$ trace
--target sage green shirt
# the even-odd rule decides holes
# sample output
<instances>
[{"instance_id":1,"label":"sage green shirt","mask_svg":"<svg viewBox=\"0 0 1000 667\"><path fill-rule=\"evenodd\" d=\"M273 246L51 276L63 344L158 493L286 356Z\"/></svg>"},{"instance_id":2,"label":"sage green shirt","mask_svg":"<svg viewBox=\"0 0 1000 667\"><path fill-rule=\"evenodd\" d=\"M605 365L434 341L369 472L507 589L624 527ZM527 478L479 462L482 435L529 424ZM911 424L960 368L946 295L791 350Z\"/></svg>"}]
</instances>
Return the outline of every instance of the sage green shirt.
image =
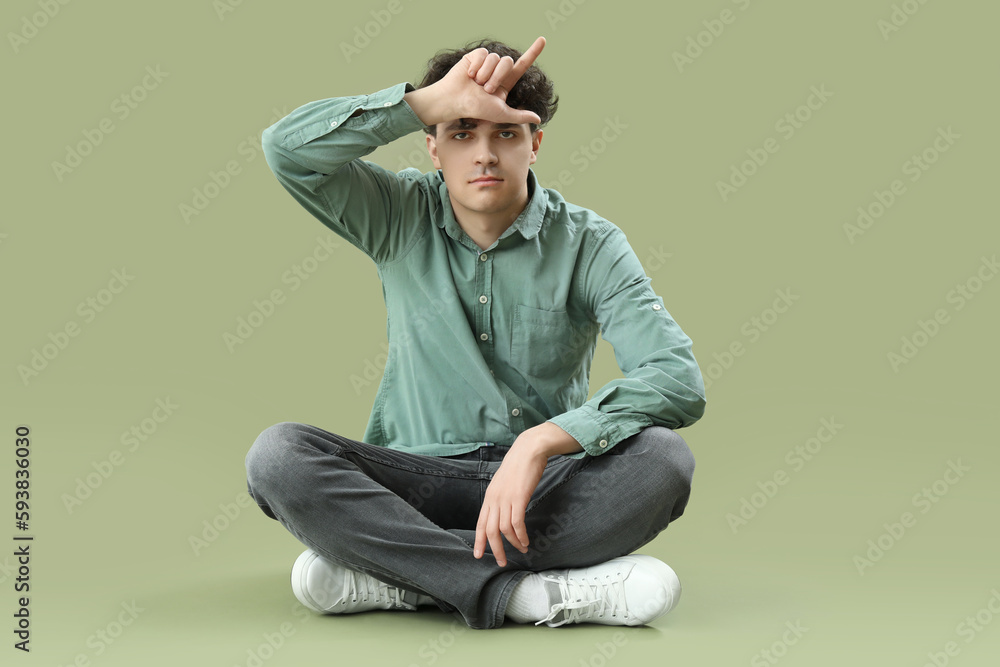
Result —
<instances>
[{"instance_id":1,"label":"sage green shirt","mask_svg":"<svg viewBox=\"0 0 1000 667\"><path fill-rule=\"evenodd\" d=\"M702 417L706 403L703 380L688 337L670 315L621 229L592 211L567 202L558 191L541 187L531 169L528 176L530 200L518 219L485 251L458 226L441 171L423 173L412 167L396 173L361 158L378 147L425 127L402 96L415 88L406 81L371 94L318 100L301 106L262 132L263 152L277 179L309 213L371 258L381 279L387 312L388 353L385 368L362 441L372 444L434 456L455 455L491 445L511 445L521 431L550 420L574 437L585 450L569 456L601 455L648 425L660 425L675 429L690 425ZM612 345L623 377L610 381L588 398L591 363L599 334ZM347 316L332 324L331 331L350 325Z\"/></svg>"}]
</instances>

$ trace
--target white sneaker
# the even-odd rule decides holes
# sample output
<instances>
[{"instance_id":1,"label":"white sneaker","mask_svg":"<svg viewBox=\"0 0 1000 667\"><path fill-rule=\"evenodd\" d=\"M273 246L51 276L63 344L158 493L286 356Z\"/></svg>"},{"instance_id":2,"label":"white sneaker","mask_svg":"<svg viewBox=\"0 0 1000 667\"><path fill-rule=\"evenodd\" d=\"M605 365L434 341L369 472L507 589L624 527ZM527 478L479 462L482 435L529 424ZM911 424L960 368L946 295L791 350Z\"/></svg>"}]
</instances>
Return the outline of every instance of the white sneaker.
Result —
<instances>
[{"instance_id":1,"label":"white sneaker","mask_svg":"<svg viewBox=\"0 0 1000 667\"><path fill-rule=\"evenodd\" d=\"M291 583L294 595L304 606L316 612L329 614L352 613L378 609L396 609L417 610L416 605L407 600L415 601L417 594L382 582L366 574L347 568L321 557L317 552L309 548L296 559L291 572Z\"/></svg>"},{"instance_id":2,"label":"white sneaker","mask_svg":"<svg viewBox=\"0 0 1000 667\"><path fill-rule=\"evenodd\" d=\"M666 564L652 556L634 554L617 558L586 568L551 570L540 572L549 598L550 612L547 617L535 623L556 627L564 624L588 622L609 625L643 625L671 611L679 601L681 586L676 573Z\"/></svg>"}]
</instances>

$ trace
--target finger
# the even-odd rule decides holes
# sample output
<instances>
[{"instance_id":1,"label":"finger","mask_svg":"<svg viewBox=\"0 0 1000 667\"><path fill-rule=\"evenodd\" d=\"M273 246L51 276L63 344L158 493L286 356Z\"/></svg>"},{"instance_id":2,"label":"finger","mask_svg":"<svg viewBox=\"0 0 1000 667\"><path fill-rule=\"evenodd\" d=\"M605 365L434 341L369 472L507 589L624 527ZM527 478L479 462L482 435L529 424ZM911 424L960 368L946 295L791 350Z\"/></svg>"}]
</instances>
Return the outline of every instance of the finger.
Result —
<instances>
[{"instance_id":1,"label":"finger","mask_svg":"<svg viewBox=\"0 0 1000 667\"><path fill-rule=\"evenodd\" d=\"M468 66L467 73L470 77L474 77L478 71L482 63L485 59L489 52L484 46L469 52L462 59L467 62Z\"/></svg>"},{"instance_id":2,"label":"finger","mask_svg":"<svg viewBox=\"0 0 1000 667\"><path fill-rule=\"evenodd\" d=\"M504 56L498 63L490 78L484 85L485 92L494 93L498 88L502 88L503 83L509 74L513 67L514 63L513 59L509 56ZM505 88L504 93L508 92Z\"/></svg>"},{"instance_id":3,"label":"finger","mask_svg":"<svg viewBox=\"0 0 1000 667\"><path fill-rule=\"evenodd\" d=\"M545 46L545 38L540 36L522 55L513 66L510 76L514 81L507 86L509 90L513 85L534 62Z\"/></svg>"},{"instance_id":4,"label":"finger","mask_svg":"<svg viewBox=\"0 0 1000 667\"><path fill-rule=\"evenodd\" d=\"M499 518L495 508L491 508L490 515L486 532L491 549L498 565L502 567L506 565L506 559L501 535L498 528Z\"/></svg>"},{"instance_id":5,"label":"finger","mask_svg":"<svg viewBox=\"0 0 1000 667\"><path fill-rule=\"evenodd\" d=\"M502 538L498 530L489 536L489 541L493 555L496 559L498 566L503 567L507 564Z\"/></svg>"},{"instance_id":6,"label":"finger","mask_svg":"<svg viewBox=\"0 0 1000 667\"><path fill-rule=\"evenodd\" d=\"M516 535L511 525L511 510L509 505L505 503L501 508L500 517L500 531L507 539L510 544L519 550L523 549L522 548Z\"/></svg>"},{"instance_id":7,"label":"finger","mask_svg":"<svg viewBox=\"0 0 1000 667\"><path fill-rule=\"evenodd\" d=\"M498 122L521 124L527 124L531 123L540 124L540 117L535 113L528 110L518 109L514 109L504 104L504 108L499 112L502 117L498 119Z\"/></svg>"},{"instance_id":8,"label":"finger","mask_svg":"<svg viewBox=\"0 0 1000 667\"><path fill-rule=\"evenodd\" d=\"M476 82L481 85L485 83L489 80L501 58L499 54L491 52L486 57L480 67L475 77Z\"/></svg>"},{"instance_id":9,"label":"finger","mask_svg":"<svg viewBox=\"0 0 1000 667\"><path fill-rule=\"evenodd\" d=\"M484 505L480 514L476 529L476 536L474 544L474 557L478 559L482 557L485 548L486 538L486 531L489 507Z\"/></svg>"},{"instance_id":10,"label":"finger","mask_svg":"<svg viewBox=\"0 0 1000 667\"><path fill-rule=\"evenodd\" d=\"M523 540L523 525L521 531L522 535L519 535L515 526L515 519L516 509L511 506L504 506L501 511L501 531L511 545L519 551L523 553L527 550Z\"/></svg>"},{"instance_id":11,"label":"finger","mask_svg":"<svg viewBox=\"0 0 1000 667\"><path fill-rule=\"evenodd\" d=\"M511 507L511 515L510 522L516 536L522 546L521 553L526 553L529 543L528 536L524 519L525 507L517 505Z\"/></svg>"}]
</instances>

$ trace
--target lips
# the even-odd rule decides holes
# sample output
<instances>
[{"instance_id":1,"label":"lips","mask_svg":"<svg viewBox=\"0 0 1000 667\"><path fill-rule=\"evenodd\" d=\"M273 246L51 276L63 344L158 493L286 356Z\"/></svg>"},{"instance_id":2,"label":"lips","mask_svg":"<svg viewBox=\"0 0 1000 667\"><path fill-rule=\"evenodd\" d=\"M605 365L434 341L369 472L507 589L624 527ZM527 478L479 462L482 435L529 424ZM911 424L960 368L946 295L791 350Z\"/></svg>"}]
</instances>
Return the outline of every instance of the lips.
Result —
<instances>
[{"instance_id":1,"label":"lips","mask_svg":"<svg viewBox=\"0 0 1000 667\"><path fill-rule=\"evenodd\" d=\"M480 177L470 182L474 183L491 183L500 182L504 180L496 177Z\"/></svg>"}]
</instances>

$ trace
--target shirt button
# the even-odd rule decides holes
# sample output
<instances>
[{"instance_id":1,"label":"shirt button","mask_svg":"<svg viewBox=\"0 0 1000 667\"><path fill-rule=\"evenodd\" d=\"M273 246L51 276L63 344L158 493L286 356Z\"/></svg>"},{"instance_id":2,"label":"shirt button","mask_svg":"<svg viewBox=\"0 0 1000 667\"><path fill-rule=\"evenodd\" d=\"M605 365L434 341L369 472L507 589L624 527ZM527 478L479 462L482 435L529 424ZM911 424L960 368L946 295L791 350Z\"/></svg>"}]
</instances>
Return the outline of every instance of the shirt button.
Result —
<instances>
[{"instance_id":1,"label":"shirt button","mask_svg":"<svg viewBox=\"0 0 1000 667\"><path fill-rule=\"evenodd\" d=\"M518 416L520 412L519 410L520 409L514 408L511 412L512 415L516 417L517 416Z\"/></svg>"},{"instance_id":2,"label":"shirt button","mask_svg":"<svg viewBox=\"0 0 1000 667\"><path fill-rule=\"evenodd\" d=\"M391 102L387 102L382 106L387 107L388 107L392 105L392 103Z\"/></svg>"},{"instance_id":3,"label":"shirt button","mask_svg":"<svg viewBox=\"0 0 1000 667\"><path fill-rule=\"evenodd\" d=\"M488 334L486 333L482 333L480 336L481 340L485 341L486 340L488 339Z\"/></svg>"},{"instance_id":4,"label":"shirt button","mask_svg":"<svg viewBox=\"0 0 1000 667\"><path fill-rule=\"evenodd\" d=\"M480 303L484 303L485 304L488 300L487 296L483 295L482 294L479 298Z\"/></svg>"},{"instance_id":5,"label":"shirt button","mask_svg":"<svg viewBox=\"0 0 1000 667\"><path fill-rule=\"evenodd\" d=\"M603 448L607 447L607 440L602 439L603 440L600 440L599 445L602 449Z\"/></svg>"},{"instance_id":6,"label":"shirt button","mask_svg":"<svg viewBox=\"0 0 1000 667\"><path fill-rule=\"evenodd\" d=\"M655 304L651 307L655 310L660 310L661 308L659 304Z\"/></svg>"},{"instance_id":7,"label":"shirt button","mask_svg":"<svg viewBox=\"0 0 1000 667\"><path fill-rule=\"evenodd\" d=\"M338 122L336 121L331 121L331 127L333 127L337 126Z\"/></svg>"},{"instance_id":8,"label":"shirt button","mask_svg":"<svg viewBox=\"0 0 1000 667\"><path fill-rule=\"evenodd\" d=\"M490 368L491 375L494 375L494 371L491 369Z\"/></svg>"},{"instance_id":9,"label":"shirt button","mask_svg":"<svg viewBox=\"0 0 1000 667\"><path fill-rule=\"evenodd\" d=\"M486 261L487 259L487 253L484 252L479 255L480 261Z\"/></svg>"}]
</instances>

